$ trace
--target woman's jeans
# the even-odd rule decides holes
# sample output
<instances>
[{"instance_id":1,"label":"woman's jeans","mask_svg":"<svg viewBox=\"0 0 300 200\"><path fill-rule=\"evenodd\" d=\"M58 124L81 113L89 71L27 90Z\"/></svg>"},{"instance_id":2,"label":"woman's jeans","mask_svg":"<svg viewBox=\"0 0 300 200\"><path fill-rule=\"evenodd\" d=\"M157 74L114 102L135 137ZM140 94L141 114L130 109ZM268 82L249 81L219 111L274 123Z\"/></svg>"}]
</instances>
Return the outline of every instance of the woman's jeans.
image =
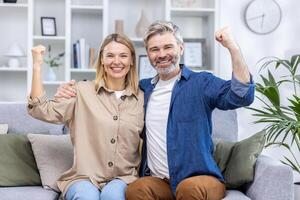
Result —
<instances>
[{"instance_id":1,"label":"woman's jeans","mask_svg":"<svg viewBox=\"0 0 300 200\"><path fill-rule=\"evenodd\" d=\"M123 181L119 179L114 179L105 185L101 191L94 185L89 181L88 180L84 180L76 182L69 187L66 193L65 198L67 200L125 200L125 191L127 187L127 184Z\"/></svg>"}]
</instances>

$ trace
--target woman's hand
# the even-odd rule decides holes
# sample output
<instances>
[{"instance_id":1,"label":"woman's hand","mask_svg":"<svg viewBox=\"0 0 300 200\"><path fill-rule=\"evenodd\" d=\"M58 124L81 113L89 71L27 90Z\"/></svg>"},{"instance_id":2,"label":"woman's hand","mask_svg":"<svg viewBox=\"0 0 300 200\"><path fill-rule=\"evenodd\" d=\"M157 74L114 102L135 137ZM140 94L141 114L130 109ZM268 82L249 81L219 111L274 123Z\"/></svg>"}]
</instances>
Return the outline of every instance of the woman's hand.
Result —
<instances>
[{"instance_id":1,"label":"woman's hand","mask_svg":"<svg viewBox=\"0 0 300 200\"><path fill-rule=\"evenodd\" d=\"M32 51L33 66L34 68L36 67L40 67L43 63L43 57L46 51L46 49L43 45L39 45L34 47L33 47L31 51Z\"/></svg>"}]
</instances>

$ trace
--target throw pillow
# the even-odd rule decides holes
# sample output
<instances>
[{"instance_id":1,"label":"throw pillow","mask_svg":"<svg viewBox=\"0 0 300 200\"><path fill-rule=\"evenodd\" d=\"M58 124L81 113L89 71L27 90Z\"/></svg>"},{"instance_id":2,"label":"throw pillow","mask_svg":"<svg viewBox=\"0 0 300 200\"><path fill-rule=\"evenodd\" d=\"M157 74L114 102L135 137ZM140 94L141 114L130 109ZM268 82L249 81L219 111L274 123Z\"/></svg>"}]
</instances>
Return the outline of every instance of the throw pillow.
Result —
<instances>
[{"instance_id":1,"label":"throw pillow","mask_svg":"<svg viewBox=\"0 0 300 200\"><path fill-rule=\"evenodd\" d=\"M25 135L7 134L3 134L5 135L0 135L0 186L6 187L11 186L28 186L41 185L41 182L39 174L33 154L30 143Z\"/></svg>"},{"instance_id":2,"label":"throw pillow","mask_svg":"<svg viewBox=\"0 0 300 200\"><path fill-rule=\"evenodd\" d=\"M0 134L7 134L8 130L8 124L0 124Z\"/></svg>"},{"instance_id":3,"label":"throw pillow","mask_svg":"<svg viewBox=\"0 0 300 200\"><path fill-rule=\"evenodd\" d=\"M28 138L31 143L33 152L36 160L37 165L40 175L43 187L48 189L52 189L59 192L56 182L63 173L72 167L73 161L73 147L71 143L70 135L52 135L32 134L28 134Z\"/></svg>"},{"instance_id":4,"label":"throw pillow","mask_svg":"<svg viewBox=\"0 0 300 200\"><path fill-rule=\"evenodd\" d=\"M264 146L265 142L265 131L261 131L246 139L235 143L229 142L220 141L216 144L216 148L214 153L214 157L224 177L227 189L234 189L238 188L247 183L253 181L254 175L255 166L257 158L260 154Z\"/></svg>"}]
</instances>

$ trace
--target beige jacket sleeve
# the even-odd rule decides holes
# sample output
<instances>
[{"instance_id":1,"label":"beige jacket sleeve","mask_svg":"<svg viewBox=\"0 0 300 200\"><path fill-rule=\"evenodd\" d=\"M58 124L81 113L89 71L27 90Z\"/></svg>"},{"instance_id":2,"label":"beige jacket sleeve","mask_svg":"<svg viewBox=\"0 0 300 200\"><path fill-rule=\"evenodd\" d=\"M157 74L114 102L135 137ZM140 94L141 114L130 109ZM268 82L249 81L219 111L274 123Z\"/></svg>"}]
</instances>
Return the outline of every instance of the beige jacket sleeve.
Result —
<instances>
[{"instance_id":1,"label":"beige jacket sleeve","mask_svg":"<svg viewBox=\"0 0 300 200\"><path fill-rule=\"evenodd\" d=\"M29 114L33 117L40 120L52 123L60 124L58 123L69 123L72 119L73 116L75 112L74 112L76 100L78 98L74 97L69 99L49 100L47 98L45 92L41 97L30 99L32 98L28 97L28 104L27 109Z\"/></svg>"}]
</instances>

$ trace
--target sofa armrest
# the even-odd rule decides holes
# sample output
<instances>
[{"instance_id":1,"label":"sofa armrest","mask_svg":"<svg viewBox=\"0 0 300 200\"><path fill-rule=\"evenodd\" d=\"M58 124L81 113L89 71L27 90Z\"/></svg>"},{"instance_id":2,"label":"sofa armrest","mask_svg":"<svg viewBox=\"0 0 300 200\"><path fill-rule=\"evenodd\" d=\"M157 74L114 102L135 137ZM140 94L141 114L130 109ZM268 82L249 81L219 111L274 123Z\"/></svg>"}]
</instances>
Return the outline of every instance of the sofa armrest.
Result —
<instances>
[{"instance_id":1,"label":"sofa armrest","mask_svg":"<svg viewBox=\"0 0 300 200\"><path fill-rule=\"evenodd\" d=\"M280 162L270 158L266 156L260 155L257 160L256 164L255 169L254 181L250 184L246 192L247 196L254 200L264 200L268 199L277 200L293 200L294 196L293 184L293 172L291 168L285 165Z\"/></svg>"}]
</instances>

